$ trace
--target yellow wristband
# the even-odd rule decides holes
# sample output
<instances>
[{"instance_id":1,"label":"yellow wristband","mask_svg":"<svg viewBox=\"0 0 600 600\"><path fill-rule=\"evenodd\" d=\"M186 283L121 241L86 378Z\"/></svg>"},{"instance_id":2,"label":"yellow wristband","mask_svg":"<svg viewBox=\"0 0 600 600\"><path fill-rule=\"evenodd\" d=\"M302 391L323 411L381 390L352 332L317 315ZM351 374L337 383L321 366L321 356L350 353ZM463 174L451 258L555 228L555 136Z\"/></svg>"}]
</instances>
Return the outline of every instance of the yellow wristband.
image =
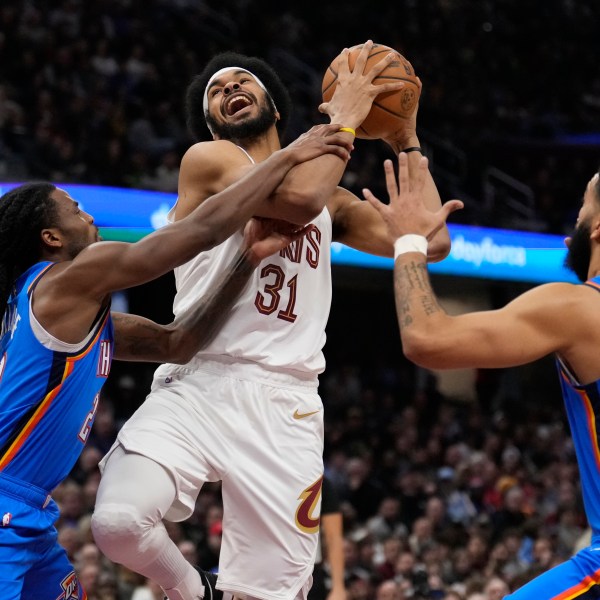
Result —
<instances>
[{"instance_id":1,"label":"yellow wristband","mask_svg":"<svg viewBox=\"0 0 600 600\"><path fill-rule=\"evenodd\" d=\"M337 131L342 132L346 132L350 133L354 136L356 137L356 132L353 128L347 127L342 127Z\"/></svg>"}]
</instances>

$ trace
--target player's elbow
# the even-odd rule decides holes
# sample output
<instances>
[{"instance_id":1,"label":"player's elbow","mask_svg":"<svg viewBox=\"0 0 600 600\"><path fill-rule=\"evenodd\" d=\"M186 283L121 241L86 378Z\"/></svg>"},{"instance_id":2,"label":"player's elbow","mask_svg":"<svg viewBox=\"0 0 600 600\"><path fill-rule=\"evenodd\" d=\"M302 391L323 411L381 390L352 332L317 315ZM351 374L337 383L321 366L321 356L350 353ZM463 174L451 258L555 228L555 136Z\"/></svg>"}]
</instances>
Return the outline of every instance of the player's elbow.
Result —
<instances>
[{"instance_id":1,"label":"player's elbow","mask_svg":"<svg viewBox=\"0 0 600 600\"><path fill-rule=\"evenodd\" d=\"M435 339L430 336L419 334L410 334L402 333L402 346L403 352L407 359L419 366L424 368L433 369L441 368L441 364L439 360L439 349L435 343Z\"/></svg>"}]
</instances>

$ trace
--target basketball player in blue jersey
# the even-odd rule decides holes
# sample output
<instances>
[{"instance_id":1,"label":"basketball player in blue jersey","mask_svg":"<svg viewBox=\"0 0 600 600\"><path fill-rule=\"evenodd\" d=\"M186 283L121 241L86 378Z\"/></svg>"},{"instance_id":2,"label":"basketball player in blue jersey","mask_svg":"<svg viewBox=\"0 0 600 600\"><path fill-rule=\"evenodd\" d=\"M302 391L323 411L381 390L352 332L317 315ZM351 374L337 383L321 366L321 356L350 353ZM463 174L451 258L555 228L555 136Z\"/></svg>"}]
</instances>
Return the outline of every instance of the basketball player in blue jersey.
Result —
<instances>
[{"instance_id":1,"label":"basketball player in blue jersey","mask_svg":"<svg viewBox=\"0 0 600 600\"><path fill-rule=\"evenodd\" d=\"M592 543L569 560L541 575L506 597L512 600L566 600L600 597L600 441L596 432L600 411L600 173L595 174L586 187L573 236L565 241L568 247L566 264L583 284L553 283L539 286L521 295L501 309L449 317L441 307L430 285L425 257L429 238L462 203L454 200L447 203L435 214L425 209L422 200L422 186L427 170L427 160L423 159L420 166L420 179L413 185L409 182L406 154L399 154L399 191L391 161L385 163L386 182L390 200L390 206L382 204L366 189L365 196L384 218L395 241L394 285L398 318L404 354L410 359L425 368L446 369L474 367L489 368L505 368L528 363L551 353L555 355L559 377L580 471L582 493L587 517L592 530Z\"/></svg>"},{"instance_id":2,"label":"basketball player in blue jersey","mask_svg":"<svg viewBox=\"0 0 600 600\"><path fill-rule=\"evenodd\" d=\"M292 166L332 151L346 161L350 146L333 126L317 127L277 154L238 184L209 200L186 218L163 228L135 244L99 242L98 230L93 221L66 192L48 183L25 184L0 197L0 311L3 315L0 349L0 596L4 600L48 600L86 598L64 551L57 543L57 533L53 525L59 513L49 494L69 474L86 442L96 413L100 391L109 374L112 359L184 362L212 336L259 261L304 234L306 230L275 222L249 220L239 252L214 290L168 327L132 315L110 314L110 292L148 282L219 243L246 224L261 203L265 201Z\"/></svg>"},{"instance_id":3,"label":"basketball player in blue jersey","mask_svg":"<svg viewBox=\"0 0 600 600\"><path fill-rule=\"evenodd\" d=\"M323 156L292 169L257 215L310 226L305 238L262 263L232 309L231 317L217 335L184 366L165 364L157 369L150 395L119 433L117 441L100 465L103 472L91 527L97 544L108 558L157 581L171 600L238 596L250 600L304 600L310 587L318 540L323 468L323 406L318 393L318 377L326 365L322 351L332 295L330 248L334 239L366 252L392 256L393 245L382 219L370 205L337 186L347 164L335 157ZM176 221L259 166L281 147L280 136L291 109L288 94L274 70L261 59L231 53L215 56L188 88L188 121L194 136L212 135L213 140L194 144L186 153L181 164L178 201L172 215ZM222 480L224 515L218 582L208 581L192 568L166 534L161 520L183 521L192 513L199 492L204 482ZM339 60L338 84L331 102L322 108L351 141L379 92L398 90L402 83L375 85L374 80L395 56L390 53L369 69L366 62L373 44L367 41L350 72L347 49ZM239 240L239 233L176 269L175 315L201 297L228 264ZM419 163L416 112L388 142L395 148L411 148L411 163ZM442 227L430 247L430 260L442 259L449 251L449 234ZM434 210L442 206L433 179L427 180L427 201ZM141 497L135 490L149 487L145 481L161 481Z\"/></svg>"}]
</instances>

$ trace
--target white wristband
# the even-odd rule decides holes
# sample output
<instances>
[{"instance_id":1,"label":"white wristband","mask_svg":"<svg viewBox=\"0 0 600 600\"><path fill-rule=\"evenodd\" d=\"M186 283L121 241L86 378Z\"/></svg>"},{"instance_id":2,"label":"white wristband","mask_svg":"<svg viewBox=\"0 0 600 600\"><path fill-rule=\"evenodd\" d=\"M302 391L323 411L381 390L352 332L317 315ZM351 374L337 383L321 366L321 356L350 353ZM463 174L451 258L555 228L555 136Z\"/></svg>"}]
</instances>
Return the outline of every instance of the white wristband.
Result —
<instances>
[{"instance_id":1,"label":"white wristband","mask_svg":"<svg viewBox=\"0 0 600 600\"><path fill-rule=\"evenodd\" d=\"M394 261L399 255L411 252L419 252L425 255L427 255L428 240L425 236L413 234L406 234L397 239L394 243Z\"/></svg>"}]
</instances>

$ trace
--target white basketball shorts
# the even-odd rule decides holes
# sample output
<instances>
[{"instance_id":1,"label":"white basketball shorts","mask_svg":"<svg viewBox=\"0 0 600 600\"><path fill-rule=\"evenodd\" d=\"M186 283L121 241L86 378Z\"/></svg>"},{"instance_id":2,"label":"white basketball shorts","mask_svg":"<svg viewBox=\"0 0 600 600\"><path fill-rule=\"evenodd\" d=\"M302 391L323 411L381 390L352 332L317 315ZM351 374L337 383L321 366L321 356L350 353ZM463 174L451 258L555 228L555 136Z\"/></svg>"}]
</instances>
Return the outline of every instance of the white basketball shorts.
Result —
<instances>
[{"instance_id":1,"label":"white basketball shorts","mask_svg":"<svg viewBox=\"0 0 600 600\"><path fill-rule=\"evenodd\" d=\"M200 362L195 369L175 366L168 375L161 368L161 378L156 377L148 398L121 430L117 442L128 451L144 455L162 465L172 474L177 486L177 498L165 518L177 521L185 519L192 513L198 493L204 482L221 480L224 507L223 538L220 558L218 588L238 595L277 600L293 600L311 577L317 547L323 466L323 406L317 391L316 377L300 378L287 373L267 371L253 363L243 363L220 359Z\"/></svg>"}]
</instances>

